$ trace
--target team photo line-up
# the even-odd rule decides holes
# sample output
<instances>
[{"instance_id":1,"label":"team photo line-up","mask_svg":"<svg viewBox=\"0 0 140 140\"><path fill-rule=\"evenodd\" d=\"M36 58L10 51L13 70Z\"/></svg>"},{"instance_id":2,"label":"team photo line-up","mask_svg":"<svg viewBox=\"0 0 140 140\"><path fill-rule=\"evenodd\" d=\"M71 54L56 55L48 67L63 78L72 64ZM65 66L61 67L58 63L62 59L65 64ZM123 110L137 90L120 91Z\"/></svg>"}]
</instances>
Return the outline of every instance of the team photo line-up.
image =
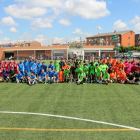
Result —
<instances>
[{"instance_id":1,"label":"team photo line-up","mask_svg":"<svg viewBox=\"0 0 140 140\"><path fill-rule=\"evenodd\" d=\"M48 84L57 83L69 83L74 82L78 84L78 85L86 83L98 83L102 84L103 83L107 85L110 83L118 83L127 84L125 83L134 84L140 84L140 60L138 63L133 57L133 61L129 62L127 58L123 64L122 60L117 60L115 57L113 60L111 56L109 59L105 59L107 58L95 60L97 59L83 60L81 56L79 60L75 58L73 59L63 60L63 57L60 62L54 61L54 64L51 60L49 66L47 66L44 61L41 64L41 60L32 60L32 58L31 57L29 61L26 57L23 63L21 59L19 63L17 63L15 59L14 62L11 59L8 63L6 59L5 62L0 61L0 81L7 82L11 81L12 82L17 83L21 82L22 83L28 83L29 85L33 85L37 83L45 83L43 84L50 83Z\"/></svg>"}]
</instances>

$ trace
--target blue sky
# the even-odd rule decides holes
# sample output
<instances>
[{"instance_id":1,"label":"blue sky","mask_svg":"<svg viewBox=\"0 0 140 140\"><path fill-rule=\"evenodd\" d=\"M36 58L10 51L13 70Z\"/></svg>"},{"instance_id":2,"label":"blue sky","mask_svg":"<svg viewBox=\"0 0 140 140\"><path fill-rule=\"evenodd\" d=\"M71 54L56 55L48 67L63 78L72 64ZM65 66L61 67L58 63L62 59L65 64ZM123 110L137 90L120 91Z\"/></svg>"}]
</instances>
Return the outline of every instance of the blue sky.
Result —
<instances>
[{"instance_id":1,"label":"blue sky","mask_svg":"<svg viewBox=\"0 0 140 140\"><path fill-rule=\"evenodd\" d=\"M53 39L53 42L65 43L67 38L67 42L79 41L79 38L82 37L82 40L86 40L85 37L93 35L99 32L103 33L106 32L111 32L115 30L119 31L122 30L133 30L137 33L140 33L140 9L139 11L140 0L0 0L0 44L11 42L18 42L35 40L40 42L44 45L51 44ZM98 26L98 30L96 29Z\"/></svg>"}]
</instances>

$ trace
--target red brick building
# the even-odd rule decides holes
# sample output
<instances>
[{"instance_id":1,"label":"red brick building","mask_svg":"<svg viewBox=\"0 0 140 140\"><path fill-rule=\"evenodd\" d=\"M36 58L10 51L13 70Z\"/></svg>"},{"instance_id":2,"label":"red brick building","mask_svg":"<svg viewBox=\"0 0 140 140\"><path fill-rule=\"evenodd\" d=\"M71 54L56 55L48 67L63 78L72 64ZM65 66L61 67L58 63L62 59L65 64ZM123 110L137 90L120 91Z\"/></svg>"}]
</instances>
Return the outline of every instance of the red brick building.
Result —
<instances>
[{"instance_id":1,"label":"red brick building","mask_svg":"<svg viewBox=\"0 0 140 140\"><path fill-rule=\"evenodd\" d=\"M126 47L131 46L135 46L135 32L134 32L131 30L127 30L125 31L118 31L118 32L116 31L108 33L100 33L96 35L91 36L86 38L87 40L87 45L95 46L100 45L100 41L101 43L101 45L109 45L118 46L116 45L120 43L120 45L122 45Z\"/></svg>"}]
</instances>

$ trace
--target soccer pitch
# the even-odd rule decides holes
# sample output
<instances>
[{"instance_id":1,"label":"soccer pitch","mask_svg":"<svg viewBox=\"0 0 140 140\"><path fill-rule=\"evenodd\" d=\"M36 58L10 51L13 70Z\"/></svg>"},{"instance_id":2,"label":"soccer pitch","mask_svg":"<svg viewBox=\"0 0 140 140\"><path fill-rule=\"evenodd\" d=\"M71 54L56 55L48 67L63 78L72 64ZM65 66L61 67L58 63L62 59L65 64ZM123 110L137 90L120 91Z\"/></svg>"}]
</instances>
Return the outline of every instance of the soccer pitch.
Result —
<instances>
[{"instance_id":1,"label":"soccer pitch","mask_svg":"<svg viewBox=\"0 0 140 140\"><path fill-rule=\"evenodd\" d=\"M79 140L140 140L140 131L132 128L140 128L140 91L140 85L129 85L115 84L105 85L93 84L77 85L73 83L55 84L50 85L48 84L37 84L31 87L26 84L0 83L0 140L25 140L29 139L38 140L44 140L48 139L55 140L72 140L70 139ZM121 127L117 125L124 125ZM2 112L7 111L9 112Z\"/></svg>"}]
</instances>

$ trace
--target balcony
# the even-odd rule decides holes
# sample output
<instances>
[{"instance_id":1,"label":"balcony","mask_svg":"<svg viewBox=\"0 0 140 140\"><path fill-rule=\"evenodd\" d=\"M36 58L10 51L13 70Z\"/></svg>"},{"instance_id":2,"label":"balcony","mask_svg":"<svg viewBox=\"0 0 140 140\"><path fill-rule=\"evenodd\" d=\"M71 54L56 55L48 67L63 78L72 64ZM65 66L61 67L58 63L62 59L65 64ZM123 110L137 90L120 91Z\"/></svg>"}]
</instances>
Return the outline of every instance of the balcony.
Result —
<instances>
[{"instance_id":1,"label":"balcony","mask_svg":"<svg viewBox=\"0 0 140 140\"><path fill-rule=\"evenodd\" d=\"M120 42L120 39L111 39L111 42Z\"/></svg>"}]
</instances>

